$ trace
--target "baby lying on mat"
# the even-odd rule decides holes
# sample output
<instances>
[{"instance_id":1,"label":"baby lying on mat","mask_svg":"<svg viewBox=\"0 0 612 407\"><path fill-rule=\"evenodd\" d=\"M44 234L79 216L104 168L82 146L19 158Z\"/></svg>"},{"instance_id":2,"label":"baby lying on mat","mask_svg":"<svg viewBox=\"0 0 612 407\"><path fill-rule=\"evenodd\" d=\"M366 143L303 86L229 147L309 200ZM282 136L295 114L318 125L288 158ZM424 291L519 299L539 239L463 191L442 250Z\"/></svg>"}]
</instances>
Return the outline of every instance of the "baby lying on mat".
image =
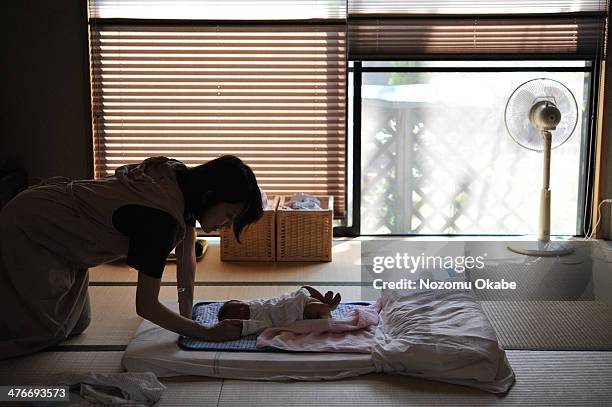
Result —
<instances>
[{"instance_id":1,"label":"baby lying on mat","mask_svg":"<svg viewBox=\"0 0 612 407\"><path fill-rule=\"evenodd\" d=\"M256 334L270 327L286 325L299 320L308 319L331 318L331 311L335 309L341 301L340 293L334 294L329 290L324 297L318 290L308 286L303 286L297 291L273 298L267 299L260 299L247 302L232 300L225 302L219 311L218 316L219 321L234 320L241 320L242 324L241 336Z\"/></svg>"}]
</instances>

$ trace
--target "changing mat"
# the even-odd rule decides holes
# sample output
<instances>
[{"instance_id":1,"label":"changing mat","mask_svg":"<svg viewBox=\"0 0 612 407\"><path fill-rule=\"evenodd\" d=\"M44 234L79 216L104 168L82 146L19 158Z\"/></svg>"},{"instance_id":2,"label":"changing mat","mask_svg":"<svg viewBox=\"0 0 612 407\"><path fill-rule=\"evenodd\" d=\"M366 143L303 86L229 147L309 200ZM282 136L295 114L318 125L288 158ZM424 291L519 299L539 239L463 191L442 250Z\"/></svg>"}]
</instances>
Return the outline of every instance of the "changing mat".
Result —
<instances>
[{"instance_id":1,"label":"changing mat","mask_svg":"<svg viewBox=\"0 0 612 407\"><path fill-rule=\"evenodd\" d=\"M183 336L180 336L179 345L185 349L190 350L212 350L235 351L257 352L274 351L284 351L282 350L268 347L264 348L256 348L258 335L248 335L233 341L215 342L203 341ZM224 302L199 302L193 306L192 319L203 325L215 325L218 321L217 316L220 308ZM332 318L337 320L342 319L347 312L357 306L369 306L372 302L349 302L339 304L336 310L332 311Z\"/></svg>"},{"instance_id":2,"label":"changing mat","mask_svg":"<svg viewBox=\"0 0 612 407\"><path fill-rule=\"evenodd\" d=\"M505 352L500 348L493 328L470 292L425 291L415 292L382 292L380 320L375 333L375 343L371 354L342 353L187 351L178 346L178 335L163 329L148 321L143 321L126 349L122 362L124 368L129 371L151 371L160 377L183 375L197 375L224 378L262 380L331 380L377 372L412 376L464 385L495 393L504 393L514 384L514 374L506 358Z\"/></svg>"}]
</instances>

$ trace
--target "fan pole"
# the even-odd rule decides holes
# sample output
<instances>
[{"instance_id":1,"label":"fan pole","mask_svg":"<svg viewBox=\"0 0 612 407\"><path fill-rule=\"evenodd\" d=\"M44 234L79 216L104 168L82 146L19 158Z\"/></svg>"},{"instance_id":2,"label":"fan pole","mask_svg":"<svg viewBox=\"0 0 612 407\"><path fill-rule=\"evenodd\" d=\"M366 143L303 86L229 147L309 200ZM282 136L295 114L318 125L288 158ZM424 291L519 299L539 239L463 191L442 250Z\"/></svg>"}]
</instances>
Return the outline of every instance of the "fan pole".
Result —
<instances>
[{"instance_id":1,"label":"fan pole","mask_svg":"<svg viewBox=\"0 0 612 407\"><path fill-rule=\"evenodd\" d=\"M538 240L546 242L550 240L550 203L551 199L550 182L550 169L551 147L551 142L552 136L550 132L551 131L544 130L540 131L544 141L544 147L543 151L544 155L543 170L543 186L541 191L539 225Z\"/></svg>"},{"instance_id":2,"label":"fan pole","mask_svg":"<svg viewBox=\"0 0 612 407\"><path fill-rule=\"evenodd\" d=\"M551 199L550 182L550 172L551 142L552 136L550 131L542 130L541 133L544 143L543 184L541 192L539 225L537 247L508 246L508 249L516 253L525 255L543 257L564 256L572 253L574 248L563 243L550 242L550 203Z\"/></svg>"}]
</instances>

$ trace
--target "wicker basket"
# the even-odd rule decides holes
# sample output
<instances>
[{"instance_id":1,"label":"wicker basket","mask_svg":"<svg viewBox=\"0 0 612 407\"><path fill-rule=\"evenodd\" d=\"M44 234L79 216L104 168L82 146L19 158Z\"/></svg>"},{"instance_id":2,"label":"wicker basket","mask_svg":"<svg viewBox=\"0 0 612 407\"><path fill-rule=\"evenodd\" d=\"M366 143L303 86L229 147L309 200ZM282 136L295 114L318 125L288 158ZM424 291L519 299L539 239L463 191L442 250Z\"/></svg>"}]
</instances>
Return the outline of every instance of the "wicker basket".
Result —
<instances>
[{"instance_id":1,"label":"wicker basket","mask_svg":"<svg viewBox=\"0 0 612 407\"><path fill-rule=\"evenodd\" d=\"M276 255L277 261L332 261L332 233L333 211L333 196L317 196L321 204L322 210L301 210L281 209L284 202L289 200L290 196L284 196L280 198L276 218L276 231L277 239Z\"/></svg>"},{"instance_id":2,"label":"wicker basket","mask_svg":"<svg viewBox=\"0 0 612 407\"><path fill-rule=\"evenodd\" d=\"M279 201L279 197L270 198L268 206L264 211L263 217L257 223L250 225L242 232L240 237L241 243L237 242L233 232L233 229L229 228L220 232L220 249L221 261L275 261L276 257L275 246L276 241L275 228L275 213Z\"/></svg>"}]
</instances>

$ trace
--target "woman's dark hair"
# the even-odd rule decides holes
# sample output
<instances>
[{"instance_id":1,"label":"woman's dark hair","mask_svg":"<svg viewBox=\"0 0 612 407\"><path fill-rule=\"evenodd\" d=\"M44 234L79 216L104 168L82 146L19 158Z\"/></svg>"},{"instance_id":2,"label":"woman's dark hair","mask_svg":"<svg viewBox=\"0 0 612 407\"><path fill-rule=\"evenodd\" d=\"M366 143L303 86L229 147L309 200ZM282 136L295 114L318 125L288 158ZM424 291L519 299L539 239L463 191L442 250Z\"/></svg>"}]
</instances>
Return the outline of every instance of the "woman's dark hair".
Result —
<instances>
[{"instance_id":1,"label":"woman's dark hair","mask_svg":"<svg viewBox=\"0 0 612 407\"><path fill-rule=\"evenodd\" d=\"M242 203L244 206L242 211L233 222L233 229L236 239L240 242L239 235L246 226L255 222L263 216L263 210L261 194L254 174L250 167L242 162L237 156L226 155L192 168L188 168L179 175L179 182L185 198L186 212L191 216L196 216L218 203Z\"/></svg>"}]
</instances>

